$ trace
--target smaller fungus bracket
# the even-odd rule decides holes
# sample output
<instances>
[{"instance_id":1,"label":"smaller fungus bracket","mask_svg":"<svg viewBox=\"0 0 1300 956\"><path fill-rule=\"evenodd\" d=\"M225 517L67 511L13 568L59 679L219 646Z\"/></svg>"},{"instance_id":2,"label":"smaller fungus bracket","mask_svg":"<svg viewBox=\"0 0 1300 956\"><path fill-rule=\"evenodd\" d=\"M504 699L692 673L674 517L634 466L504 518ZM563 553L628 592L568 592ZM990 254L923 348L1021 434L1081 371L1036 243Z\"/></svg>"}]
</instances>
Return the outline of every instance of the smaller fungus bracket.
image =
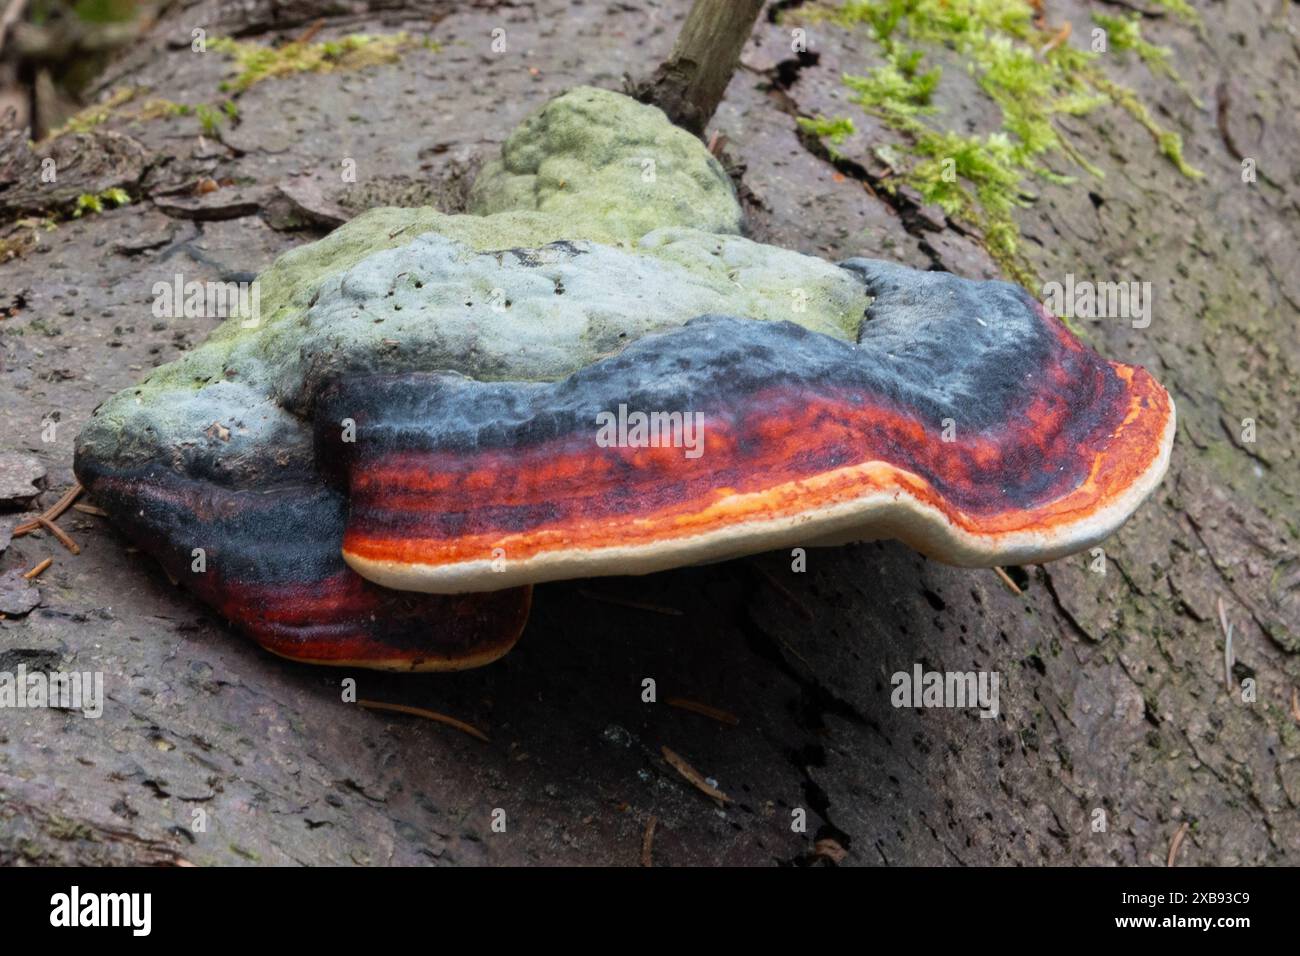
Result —
<instances>
[{"instance_id":1,"label":"smaller fungus bracket","mask_svg":"<svg viewBox=\"0 0 1300 956\"><path fill-rule=\"evenodd\" d=\"M504 655L519 638L528 617L532 589L524 587L489 595L440 596L391 591L364 580L345 565L339 554L346 504L339 494L319 484L289 483L252 490L234 490L207 480L188 478L160 465L110 470L82 458L78 472L98 503L112 514L121 529L162 564L169 577L182 584L264 648L282 657L322 664L406 671L456 670L480 666Z\"/></svg>"}]
</instances>

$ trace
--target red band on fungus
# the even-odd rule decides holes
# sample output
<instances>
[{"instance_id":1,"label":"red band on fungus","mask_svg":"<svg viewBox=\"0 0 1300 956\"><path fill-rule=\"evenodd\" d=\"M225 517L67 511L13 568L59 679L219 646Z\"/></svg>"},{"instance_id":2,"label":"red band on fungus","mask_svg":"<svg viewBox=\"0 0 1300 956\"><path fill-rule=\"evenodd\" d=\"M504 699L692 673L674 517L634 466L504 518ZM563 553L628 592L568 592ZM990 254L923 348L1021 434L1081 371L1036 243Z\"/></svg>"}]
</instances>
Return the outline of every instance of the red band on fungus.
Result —
<instances>
[{"instance_id":1,"label":"red band on fungus","mask_svg":"<svg viewBox=\"0 0 1300 956\"><path fill-rule=\"evenodd\" d=\"M553 385L478 383L436 375L369 377L341 385L331 407L358 410L358 442L346 452L349 512L343 557L365 576L390 586L449 593L564 577L641 572L771 548L857 538L896 537L940 560L974 565L1048 559L1086 547L1111 533L1163 474L1172 437L1173 407L1166 392L1143 369L1102 361L1038 306L1002 284L946 279L971 287L997 286L1002 329L985 337L952 328L944 345L958 355L946 368L925 353L922 378L910 378L903 346L888 354L871 348L870 323L858 348L787 324L704 316L678 330L643 339L615 357ZM687 457L681 447L602 447L597 441L597 415L619 406L700 414L705 438L699 458ZM496 408L491 426L465 409ZM875 307L889 309L889 290L882 291ZM954 324L970 324L970 313L953 316Z\"/></svg>"}]
</instances>

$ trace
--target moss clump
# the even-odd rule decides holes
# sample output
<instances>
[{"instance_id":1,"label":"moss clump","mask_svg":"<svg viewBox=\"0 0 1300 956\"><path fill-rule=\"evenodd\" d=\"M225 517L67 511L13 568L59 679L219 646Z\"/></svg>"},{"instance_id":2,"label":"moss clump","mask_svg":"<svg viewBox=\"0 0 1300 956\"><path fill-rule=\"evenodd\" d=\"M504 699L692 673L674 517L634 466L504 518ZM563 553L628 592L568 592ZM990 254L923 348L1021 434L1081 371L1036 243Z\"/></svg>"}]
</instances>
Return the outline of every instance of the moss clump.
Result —
<instances>
[{"instance_id":1,"label":"moss clump","mask_svg":"<svg viewBox=\"0 0 1300 956\"><path fill-rule=\"evenodd\" d=\"M406 33L381 35L356 34L316 43L290 42L276 48L223 37L209 42L210 49L233 58L239 69L237 77L221 84L222 91L240 93L265 80L300 73L322 73L397 62L405 52L419 42Z\"/></svg>"},{"instance_id":2,"label":"moss clump","mask_svg":"<svg viewBox=\"0 0 1300 956\"><path fill-rule=\"evenodd\" d=\"M855 127L852 120L847 117L837 117L829 119L820 115L814 119L804 118L799 118L798 122L801 129L821 138L827 139L832 143L838 145L848 136L855 132Z\"/></svg>"},{"instance_id":3,"label":"moss clump","mask_svg":"<svg viewBox=\"0 0 1300 956\"><path fill-rule=\"evenodd\" d=\"M1024 0L846 0L806 7L801 14L851 27L866 25L880 49L883 62L863 76L843 77L855 103L901 135L899 140L879 150L901 182L917 190L925 201L978 228L990 253L1009 274L1031 288L1037 283L1019 251L1019 232L1011 213L1030 200L1030 180L1073 181L1048 167L1047 160L1058 155L1087 174L1102 175L1068 139L1058 119L1088 113L1107 105L1118 106L1152 134L1159 150L1187 177L1202 175L1183 159L1181 137L1159 125L1133 91L1108 79L1097 64L1097 54L1068 46L1068 31L1047 29ZM925 55L935 49L946 49L960 56L983 92L1000 108L1001 124L995 129L971 134L945 130L927 118L935 114L934 95L942 80L941 68L923 66ZM1134 22L1101 17L1116 49L1134 51L1152 71L1176 79L1165 49L1143 41ZM1163 0L1166 8L1190 20L1181 0Z\"/></svg>"},{"instance_id":4,"label":"moss clump","mask_svg":"<svg viewBox=\"0 0 1300 956\"><path fill-rule=\"evenodd\" d=\"M82 194L78 198L72 214L73 218L79 218L86 214L98 214L104 211L105 206L114 207L124 206L130 202L130 196L124 189L113 187L96 194Z\"/></svg>"}]
</instances>

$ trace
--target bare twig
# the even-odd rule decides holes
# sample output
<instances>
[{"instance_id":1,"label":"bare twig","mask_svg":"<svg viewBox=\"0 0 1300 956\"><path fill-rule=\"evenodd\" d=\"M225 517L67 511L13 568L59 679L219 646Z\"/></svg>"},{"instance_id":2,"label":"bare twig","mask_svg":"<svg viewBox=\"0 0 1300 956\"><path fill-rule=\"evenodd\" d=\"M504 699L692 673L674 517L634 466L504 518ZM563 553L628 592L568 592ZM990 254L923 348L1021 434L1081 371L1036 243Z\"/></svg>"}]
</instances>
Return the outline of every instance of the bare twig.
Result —
<instances>
[{"instance_id":1,"label":"bare twig","mask_svg":"<svg viewBox=\"0 0 1300 956\"><path fill-rule=\"evenodd\" d=\"M1016 595L1022 595L1022 591L1001 567L994 567L993 569L998 576L1008 588Z\"/></svg>"},{"instance_id":2,"label":"bare twig","mask_svg":"<svg viewBox=\"0 0 1300 956\"><path fill-rule=\"evenodd\" d=\"M660 65L651 79L637 86L635 93L637 98L660 107L676 125L701 136L722 99L744 46L764 5L764 0L695 0L679 33L669 58Z\"/></svg>"},{"instance_id":3,"label":"bare twig","mask_svg":"<svg viewBox=\"0 0 1300 956\"><path fill-rule=\"evenodd\" d=\"M1232 678L1232 669L1235 661L1233 646L1233 623L1228 621L1224 604L1221 596L1217 600L1217 607L1219 622L1225 638L1224 653L1224 666L1225 688L1230 695L1233 691Z\"/></svg>"},{"instance_id":4,"label":"bare twig","mask_svg":"<svg viewBox=\"0 0 1300 956\"><path fill-rule=\"evenodd\" d=\"M321 30L325 24L325 19L318 19L313 23L293 42L297 45L304 45L310 42Z\"/></svg>"},{"instance_id":5,"label":"bare twig","mask_svg":"<svg viewBox=\"0 0 1300 956\"><path fill-rule=\"evenodd\" d=\"M687 699L675 697L665 698L665 704L698 714L732 726L737 726L740 722L738 717L726 711L701 703Z\"/></svg>"},{"instance_id":6,"label":"bare twig","mask_svg":"<svg viewBox=\"0 0 1300 956\"><path fill-rule=\"evenodd\" d=\"M1184 821L1175 834L1171 842L1167 858L1167 866L1170 867L1174 866L1177 855L1187 833L1189 829L1189 823Z\"/></svg>"},{"instance_id":7,"label":"bare twig","mask_svg":"<svg viewBox=\"0 0 1300 956\"><path fill-rule=\"evenodd\" d=\"M35 518L17 525L12 532L12 537L19 537L31 533L41 526L42 519L53 522L67 510L84 490L79 482L74 482L73 486L48 510Z\"/></svg>"},{"instance_id":8,"label":"bare twig","mask_svg":"<svg viewBox=\"0 0 1300 956\"><path fill-rule=\"evenodd\" d=\"M680 756L666 746L662 746L661 750L664 758L680 775L703 793L710 797L722 807L731 802L731 798L714 786L701 774Z\"/></svg>"},{"instance_id":9,"label":"bare twig","mask_svg":"<svg viewBox=\"0 0 1300 956\"><path fill-rule=\"evenodd\" d=\"M52 521L42 516L36 519L42 527L46 529L66 547L71 553L75 555L80 553L80 549L76 542Z\"/></svg>"},{"instance_id":10,"label":"bare twig","mask_svg":"<svg viewBox=\"0 0 1300 956\"><path fill-rule=\"evenodd\" d=\"M657 824L657 817L652 814L647 821L643 837L641 851L641 865L648 868L653 866L652 856L654 835Z\"/></svg>"},{"instance_id":11,"label":"bare twig","mask_svg":"<svg viewBox=\"0 0 1300 956\"><path fill-rule=\"evenodd\" d=\"M441 713L424 708L401 704L366 700L357 700L359 705L368 709L406 714L420 717L452 727L486 743L490 743L489 737L481 730L472 725Z\"/></svg>"},{"instance_id":12,"label":"bare twig","mask_svg":"<svg viewBox=\"0 0 1300 956\"><path fill-rule=\"evenodd\" d=\"M801 617L808 621L814 620L814 614L800 598L775 576L755 561L748 564L759 574L798 611Z\"/></svg>"},{"instance_id":13,"label":"bare twig","mask_svg":"<svg viewBox=\"0 0 1300 956\"><path fill-rule=\"evenodd\" d=\"M50 558L46 558L29 571L23 575L24 579L33 580L36 578L52 565L54 559Z\"/></svg>"},{"instance_id":14,"label":"bare twig","mask_svg":"<svg viewBox=\"0 0 1300 956\"><path fill-rule=\"evenodd\" d=\"M596 592L584 588L577 591L581 596L588 599L620 606L672 616L682 616L684 612L676 608L634 601Z\"/></svg>"}]
</instances>

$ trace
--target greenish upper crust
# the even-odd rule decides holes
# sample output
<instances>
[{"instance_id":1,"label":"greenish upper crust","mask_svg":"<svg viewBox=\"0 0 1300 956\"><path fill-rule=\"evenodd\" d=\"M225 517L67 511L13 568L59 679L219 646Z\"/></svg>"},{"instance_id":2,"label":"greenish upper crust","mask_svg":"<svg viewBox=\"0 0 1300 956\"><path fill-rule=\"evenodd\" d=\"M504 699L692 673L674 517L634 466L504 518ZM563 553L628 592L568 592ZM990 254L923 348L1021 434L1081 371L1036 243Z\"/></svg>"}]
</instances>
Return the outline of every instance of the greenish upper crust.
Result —
<instances>
[{"instance_id":1,"label":"greenish upper crust","mask_svg":"<svg viewBox=\"0 0 1300 956\"><path fill-rule=\"evenodd\" d=\"M673 225L690 226L710 232L739 233L741 216L729 176L697 138L670 123L661 110L606 90L582 86L555 99L523 122L504 143L501 158L485 166L470 196L469 212L483 216L510 210L539 211L563 218L580 238L631 241L656 228Z\"/></svg>"},{"instance_id":2,"label":"greenish upper crust","mask_svg":"<svg viewBox=\"0 0 1300 956\"><path fill-rule=\"evenodd\" d=\"M661 111L607 91L579 88L553 100L510 136L503 160L486 169L474 191L477 215L446 215L430 208L378 208L362 214L322 240L287 252L258 278L259 315L231 317L196 349L103 404L78 440L123 462L180 457L214 439L205 432L216 422L230 470L258 456L259 444L272 441L289 459L310 457L301 424L320 385L347 372L446 370L481 379L537 381L558 379L619 350L644 335L713 311L762 320L788 320L828 335L854 341L869 299L854 275L823 260L744 239L736 234L741 213L728 179L699 141L671 125ZM655 159L655 181L643 180L639 156Z\"/></svg>"}]
</instances>

